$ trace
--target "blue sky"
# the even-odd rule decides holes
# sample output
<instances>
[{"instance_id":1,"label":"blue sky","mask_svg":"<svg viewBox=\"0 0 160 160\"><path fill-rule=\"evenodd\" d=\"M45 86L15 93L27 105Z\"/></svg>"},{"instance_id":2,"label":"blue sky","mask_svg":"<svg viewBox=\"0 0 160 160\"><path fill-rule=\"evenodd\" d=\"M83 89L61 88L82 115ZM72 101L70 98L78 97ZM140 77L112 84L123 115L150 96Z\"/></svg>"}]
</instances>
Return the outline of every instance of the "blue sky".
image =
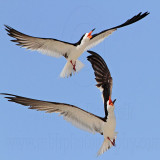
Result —
<instances>
[{"instance_id":1,"label":"blue sky","mask_svg":"<svg viewBox=\"0 0 160 160\"><path fill-rule=\"evenodd\" d=\"M21 48L10 42L11 38L7 35L3 25L6 24L18 30L27 34L40 37L53 38L71 42L77 42L82 35L96 27L95 33L120 24L140 12L150 11L150 15L138 22L134 24L116 31L102 43L92 49L104 58L111 72L113 79L113 88L112 97L117 99L115 106L118 133L116 145L97 159L113 159L111 160L131 159L151 159L159 157L160 144L160 133L159 120L160 107L159 100L160 98L159 89L160 76L159 71L160 67L159 32L160 25L159 20L159 8L160 2L156 1L135 0L133 1L124 0L118 1L114 0L110 1L102 0L104 1L87 0L76 1L70 0L66 1L40 0L29 0L25 1L17 0L12 1L7 0L1 1L0 12L0 41L1 45L0 64L0 81L1 87L0 92L10 93L32 98L72 104L91 112L100 116L104 116L103 104L99 90L95 86L94 74L90 64L86 59L89 53L85 52L79 59L86 65L79 73L71 78L65 79L58 78L66 59L62 58L57 59ZM0 101L1 110L0 115L0 159L7 160L21 160L36 159L41 160L64 159L96 159L96 154L100 147L103 141L103 136L97 134L93 135L89 133L76 128L55 114L48 114L31 110L18 104L10 103L1 96Z\"/></svg>"}]
</instances>

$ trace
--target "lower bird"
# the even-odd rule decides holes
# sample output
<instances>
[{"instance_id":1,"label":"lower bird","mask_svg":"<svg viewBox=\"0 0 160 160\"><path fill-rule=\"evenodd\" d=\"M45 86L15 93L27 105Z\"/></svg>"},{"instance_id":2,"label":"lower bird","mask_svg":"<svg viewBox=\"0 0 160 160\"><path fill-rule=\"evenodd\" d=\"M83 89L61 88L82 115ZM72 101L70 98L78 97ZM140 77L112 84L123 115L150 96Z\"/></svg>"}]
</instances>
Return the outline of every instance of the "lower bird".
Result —
<instances>
[{"instance_id":1,"label":"lower bird","mask_svg":"<svg viewBox=\"0 0 160 160\"><path fill-rule=\"evenodd\" d=\"M44 101L28 98L16 95L5 93L0 93L4 95L5 95L8 100L9 101L13 102L18 103L25 106L30 106L29 109L35 109L39 111L45 111L48 113L54 113L54 112L58 113L64 117L64 119L81 129L85 130L92 133L99 133L104 136L104 141L102 145L97 154L98 155L100 155L113 146L115 146L115 141L117 136L117 132L115 132L116 122L114 111L114 104L116 100L116 98L113 102L111 99L112 87L112 78L109 70L105 62L100 55L96 54L95 52L89 51L88 52L92 55L88 56L88 61L90 61L94 70L94 71L96 78L97 84L96 86L101 89L104 103L104 106L105 116L103 117L98 116L84 110L73 105L68 104L64 103L60 103L54 102Z\"/></svg>"},{"instance_id":2,"label":"lower bird","mask_svg":"<svg viewBox=\"0 0 160 160\"><path fill-rule=\"evenodd\" d=\"M30 36L22 33L18 31L7 25L5 25L7 31L9 36L10 36L16 39L10 41L16 42L18 46L20 46L24 48L41 52L50 56L57 57L63 56L66 58L67 62L62 71L60 75L60 77L68 77L72 75L72 73L78 72L84 66L82 62L78 60L79 56L84 52L93 47L101 42L107 37L119 28L129 25L138 21L142 19L148 15L150 13L146 12L142 14L140 11L140 13L136 15L122 24L100 32L92 35L92 32L96 29L91 30L89 33L85 33L80 39L77 43L71 43L51 38L42 38Z\"/></svg>"}]
</instances>

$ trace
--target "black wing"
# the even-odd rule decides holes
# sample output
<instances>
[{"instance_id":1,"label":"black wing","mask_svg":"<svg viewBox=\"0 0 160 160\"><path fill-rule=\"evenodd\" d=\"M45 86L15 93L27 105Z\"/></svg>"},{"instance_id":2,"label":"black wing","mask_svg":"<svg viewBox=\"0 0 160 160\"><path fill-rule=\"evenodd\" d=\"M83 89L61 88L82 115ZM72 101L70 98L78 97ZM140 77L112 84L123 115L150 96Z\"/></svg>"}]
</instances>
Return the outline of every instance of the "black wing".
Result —
<instances>
[{"instance_id":1,"label":"black wing","mask_svg":"<svg viewBox=\"0 0 160 160\"><path fill-rule=\"evenodd\" d=\"M87 57L88 61L92 64L93 70L94 70L95 78L97 82L96 86L99 88L102 93L103 98L104 102L104 106L106 118L108 114L107 109L107 101L109 100L109 96L111 96L112 92L112 78L109 70L106 63L105 62L101 56L96 53L92 51L86 51L89 52L91 55Z\"/></svg>"},{"instance_id":2,"label":"black wing","mask_svg":"<svg viewBox=\"0 0 160 160\"><path fill-rule=\"evenodd\" d=\"M142 12L140 12L140 13L136 15L130 19L127 20L127 21L120 25L113 27L109 29L107 29L99 33L95 34L94 33L90 41L89 42L89 43L85 50L88 50L101 42L107 37L119 28L132 24L142 19L148 15L150 13L146 12L142 14Z\"/></svg>"}]
</instances>

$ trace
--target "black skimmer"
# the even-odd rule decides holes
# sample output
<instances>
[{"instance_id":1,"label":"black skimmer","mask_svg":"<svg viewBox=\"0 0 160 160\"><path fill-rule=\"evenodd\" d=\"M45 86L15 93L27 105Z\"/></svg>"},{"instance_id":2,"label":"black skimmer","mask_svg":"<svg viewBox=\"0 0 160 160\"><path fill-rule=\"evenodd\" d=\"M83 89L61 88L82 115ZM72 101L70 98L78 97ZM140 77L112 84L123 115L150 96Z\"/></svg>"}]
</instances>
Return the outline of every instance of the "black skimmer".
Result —
<instances>
[{"instance_id":1,"label":"black skimmer","mask_svg":"<svg viewBox=\"0 0 160 160\"><path fill-rule=\"evenodd\" d=\"M41 52L50 56L57 57L63 56L66 58L67 62L62 71L60 75L62 77L68 77L72 75L72 73L78 72L83 66L84 66L82 62L78 60L78 58L82 53L100 43L101 42L113 32L117 30L119 28L129 25L138 21L147 16L150 13L146 12L144 13L140 12L140 13L136 15L122 24L103 31L99 33L91 35L92 33L95 29L94 29L88 33L85 33L77 43L70 43L50 38L43 38L33 37L22 33L14 29L9 26L5 25L6 28L5 28L8 33L8 35L16 39L10 41L16 42L18 46L32 50L35 50Z\"/></svg>"},{"instance_id":2,"label":"black skimmer","mask_svg":"<svg viewBox=\"0 0 160 160\"><path fill-rule=\"evenodd\" d=\"M114 113L114 104L115 100L113 101L111 100L112 86L112 78L110 74L110 72L106 64L102 58L97 54L91 51L87 51L92 55L88 56L88 60L91 62L96 78L97 84L96 86L102 90L104 103L105 117L100 117L88 112L73 105L62 103L53 102L37 100L24 97L16 95L4 93L0 94L5 95L8 100L9 101L13 102L18 103L25 106L30 106L29 109L35 109L39 111L46 111L47 113L51 113L55 112L58 113L64 117L64 119L81 129L85 130L92 133L96 133L97 132L104 136L104 141L99 151L98 150L98 155L102 154L111 147L115 145L115 141L117 133L115 130L116 125L116 121Z\"/></svg>"}]
</instances>

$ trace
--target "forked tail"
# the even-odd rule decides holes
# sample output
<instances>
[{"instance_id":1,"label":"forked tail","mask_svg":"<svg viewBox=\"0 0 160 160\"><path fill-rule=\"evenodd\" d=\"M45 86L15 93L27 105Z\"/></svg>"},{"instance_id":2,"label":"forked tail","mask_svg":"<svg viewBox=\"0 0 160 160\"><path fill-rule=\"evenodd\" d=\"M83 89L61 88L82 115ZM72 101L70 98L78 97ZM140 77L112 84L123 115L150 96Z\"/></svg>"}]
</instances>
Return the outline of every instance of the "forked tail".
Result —
<instances>
[{"instance_id":1,"label":"forked tail","mask_svg":"<svg viewBox=\"0 0 160 160\"><path fill-rule=\"evenodd\" d=\"M104 139L103 143L97 154L97 156L101 155L102 154L113 146L113 145L107 138L105 139Z\"/></svg>"},{"instance_id":2,"label":"forked tail","mask_svg":"<svg viewBox=\"0 0 160 160\"><path fill-rule=\"evenodd\" d=\"M71 75L76 73L75 72L77 72L83 68L84 66L84 65L81 61L77 60L76 61L75 65L76 63L75 67L76 71L74 69L73 66L70 61L67 61L67 62L64 67L60 75L60 77L65 78L66 77L73 76Z\"/></svg>"}]
</instances>

